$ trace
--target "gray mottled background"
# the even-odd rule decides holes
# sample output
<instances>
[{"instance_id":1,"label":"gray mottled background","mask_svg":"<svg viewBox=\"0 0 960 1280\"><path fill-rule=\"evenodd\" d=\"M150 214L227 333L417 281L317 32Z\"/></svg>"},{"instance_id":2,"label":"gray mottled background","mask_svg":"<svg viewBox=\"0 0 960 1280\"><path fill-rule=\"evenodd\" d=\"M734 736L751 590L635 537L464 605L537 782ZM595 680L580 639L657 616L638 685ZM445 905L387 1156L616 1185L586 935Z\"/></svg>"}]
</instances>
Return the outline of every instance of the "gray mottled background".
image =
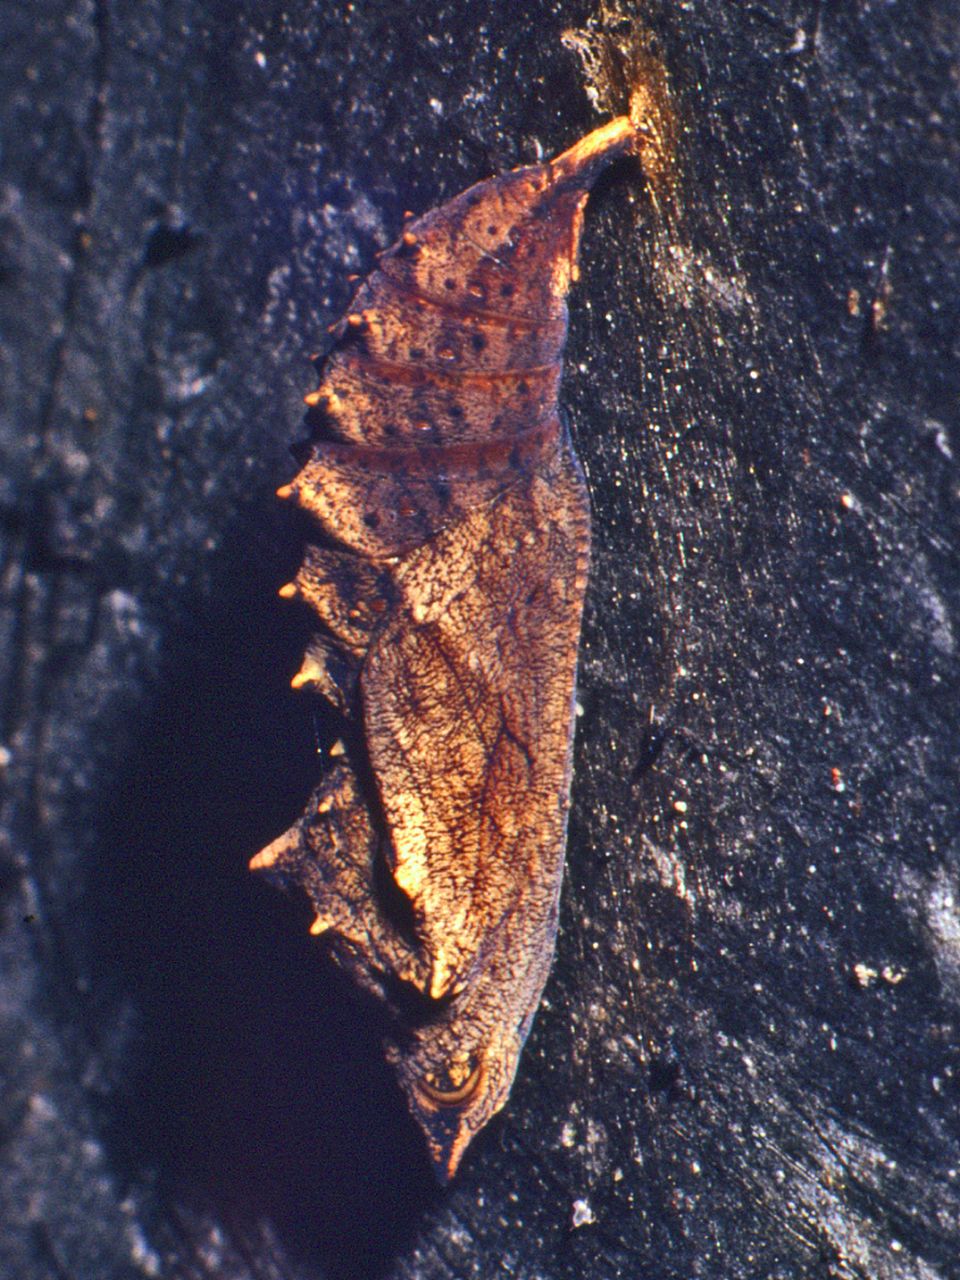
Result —
<instances>
[{"instance_id":1,"label":"gray mottled background","mask_svg":"<svg viewBox=\"0 0 960 1280\"><path fill-rule=\"evenodd\" d=\"M4 0L0 8L0 450L0 737L4 795L0 841L0 1275L18 1280L156 1277L597 1280L920 1280L960 1276L958 665L960 614L960 9L950 0L624 2L604 13L572 0L312 3L272 0ZM574 799L558 958L508 1109L476 1143L452 1189L438 1190L378 1047L381 1028L307 937L308 908L249 877L245 860L297 814L337 724L288 688L308 622L274 595L296 566L303 529L273 501L314 375L307 361L407 209L426 210L480 177L560 149L605 117L563 32L590 21L616 47L649 30L667 65L683 125L677 199L658 208L630 165L611 172L591 202L563 396L590 479L597 543L584 640Z\"/></svg>"}]
</instances>

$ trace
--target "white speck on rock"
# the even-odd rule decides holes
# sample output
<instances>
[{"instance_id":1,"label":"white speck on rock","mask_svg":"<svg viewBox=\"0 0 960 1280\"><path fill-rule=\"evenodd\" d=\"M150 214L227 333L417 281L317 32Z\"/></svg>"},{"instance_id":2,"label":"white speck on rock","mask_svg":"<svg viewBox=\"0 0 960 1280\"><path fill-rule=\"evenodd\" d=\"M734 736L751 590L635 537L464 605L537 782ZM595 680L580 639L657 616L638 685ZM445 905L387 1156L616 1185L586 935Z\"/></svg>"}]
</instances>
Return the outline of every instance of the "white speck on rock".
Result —
<instances>
[{"instance_id":1,"label":"white speck on rock","mask_svg":"<svg viewBox=\"0 0 960 1280\"><path fill-rule=\"evenodd\" d=\"M142 626L140 606L139 601L133 596L119 589L115 589L108 594L106 602L112 614L116 629L119 634L132 637L136 637L142 634Z\"/></svg>"},{"instance_id":2,"label":"white speck on rock","mask_svg":"<svg viewBox=\"0 0 960 1280\"><path fill-rule=\"evenodd\" d=\"M934 880L926 898L926 923L933 940L933 955L940 979L944 986L956 996L960 991L960 896L957 885L946 872L942 871Z\"/></svg>"},{"instance_id":3,"label":"white speck on rock","mask_svg":"<svg viewBox=\"0 0 960 1280\"><path fill-rule=\"evenodd\" d=\"M159 1256L149 1245L139 1226L134 1223L129 1223L126 1229L126 1234L132 1260L142 1273L149 1277L158 1277L161 1273L161 1260Z\"/></svg>"},{"instance_id":4,"label":"white speck on rock","mask_svg":"<svg viewBox=\"0 0 960 1280\"><path fill-rule=\"evenodd\" d=\"M584 1226L593 1224L596 1220L591 1206L588 1200L584 1199L578 1199L574 1201L572 1208L572 1226L574 1230Z\"/></svg>"}]
</instances>

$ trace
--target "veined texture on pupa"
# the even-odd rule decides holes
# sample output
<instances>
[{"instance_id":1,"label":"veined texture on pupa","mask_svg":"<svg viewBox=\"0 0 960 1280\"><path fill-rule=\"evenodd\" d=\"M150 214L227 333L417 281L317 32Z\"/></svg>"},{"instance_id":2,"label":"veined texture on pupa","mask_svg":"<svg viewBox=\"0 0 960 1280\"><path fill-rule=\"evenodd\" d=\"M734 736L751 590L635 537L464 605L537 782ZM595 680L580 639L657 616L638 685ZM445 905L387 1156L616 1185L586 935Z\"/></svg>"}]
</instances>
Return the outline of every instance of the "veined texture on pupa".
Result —
<instances>
[{"instance_id":1,"label":"veined texture on pupa","mask_svg":"<svg viewBox=\"0 0 960 1280\"><path fill-rule=\"evenodd\" d=\"M451 1177L469 1141L504 1104L549 970L554 945L569 796L576 661L590 541L587 489L556 403L586 193L603 166L636 146L636 127L625 117L600 128L554 160L487 180L407 225L357 291L309 404L317 438L299 474L280 491L314 516L323 543L309 548L297 578L280 593L306 601L322 624L293 683L315 689L356 722L362 759L343 757L320 783L303 818L253 861L258 868L273 867L307 892L316 910L315 926L364 988L392 1004L399 1024L388 1054L441 1177ZM398 983L417 994L419 1015L396 996Z\"/></svg>"}]
</instances>

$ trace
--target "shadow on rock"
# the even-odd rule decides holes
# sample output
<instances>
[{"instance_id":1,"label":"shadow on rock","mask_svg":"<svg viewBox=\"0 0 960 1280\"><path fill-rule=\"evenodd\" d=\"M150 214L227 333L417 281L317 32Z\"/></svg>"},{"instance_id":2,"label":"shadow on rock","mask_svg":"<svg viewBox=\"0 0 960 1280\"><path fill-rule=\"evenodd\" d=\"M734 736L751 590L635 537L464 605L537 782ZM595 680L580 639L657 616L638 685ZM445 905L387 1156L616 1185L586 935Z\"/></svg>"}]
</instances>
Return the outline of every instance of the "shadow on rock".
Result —
<instances>
[{"instance_id":1,"label":"shadow on rock","mask_svg":"<svg viewBox=\"0 0 960 1280\"><path fill-rule=\"evenodd\" d=\"M93 925L95 999L107 1027L132 1006L137 1034L125 1040L113 1073L119 1080L112 1116L111 1145L116 1161L136 1179L155 1176L169 1200L188 1200L240 1225L270 1219L290 1253L315 1263L336 1280L375 1277L408 1242L423 1210L438 1195L423 1149L380 1049L384 1027L377 1010L361 1003L309 933L310 907L247 873L246 860L299 813L318 771L316 738L336 728L313 723L310 706L287 688L304 638L272 602L274 582L253 582L236 568L244 598L222 601L217 616L195 621L169 647L152 720L143 725L136 752L103 787L110 797L102 813L103 864L87 885L87 915Z\"/></svg>"}]
</instances>

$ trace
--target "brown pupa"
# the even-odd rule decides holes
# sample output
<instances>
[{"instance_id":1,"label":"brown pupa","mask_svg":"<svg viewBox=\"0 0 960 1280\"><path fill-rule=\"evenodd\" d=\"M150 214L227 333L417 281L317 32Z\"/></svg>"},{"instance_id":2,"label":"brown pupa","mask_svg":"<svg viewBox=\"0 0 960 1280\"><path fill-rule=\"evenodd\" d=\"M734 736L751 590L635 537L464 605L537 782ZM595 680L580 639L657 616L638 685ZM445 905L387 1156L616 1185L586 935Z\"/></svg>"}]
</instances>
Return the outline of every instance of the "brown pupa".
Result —
<instances>
[{"instance_id":1,"label":"brown pupa","mask_svg":"<svg viewBox=\"0 0 960 1280\"><path fill-rule=\"evenodd\" d=\"M609 162L640 147L637 127L625 116L597 129L557 158L482 182L408 225L358 290L325 364L319 389L305 398L321 418L306 465L280 492L315 516L319 536L283 597L301 597L322 622L293 685L313 688L357 727L293 827L251 860L306 890L317 913L312 927L359 983L392 1008L397 1033L385 1047L442 1181L452 1177L470 1140L506 1102L554 954L570 785L576 663L590 542L588 492L557 404L567 326L566 295L574 278L584 208L591 185Z\"/></svg>"}]
</instances>

